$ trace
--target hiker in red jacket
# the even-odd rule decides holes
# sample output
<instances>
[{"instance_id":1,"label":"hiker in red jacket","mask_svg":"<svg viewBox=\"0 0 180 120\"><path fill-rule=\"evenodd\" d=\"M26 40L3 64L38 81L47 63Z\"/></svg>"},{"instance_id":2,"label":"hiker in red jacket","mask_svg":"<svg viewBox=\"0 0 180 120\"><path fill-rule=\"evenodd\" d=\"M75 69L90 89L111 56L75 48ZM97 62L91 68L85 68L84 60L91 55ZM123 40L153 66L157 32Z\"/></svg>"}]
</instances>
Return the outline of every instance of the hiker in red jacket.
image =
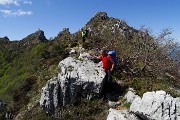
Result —
<instances>
[{"instance_id":1,"label":"hiker in red jacket","mask_svg":"<svg viewBox=\"0 0 180 120\"><path fill-rule=\"evenodd\" d=\"M100 51L101 55L98 57L97 58L97 59L101 59L103 68L106 73L105 77L102 83L102 88L100 92L100 98L104 97L103 98L103 100L107 100L107 96L106 95L107 93L111 93L112 91L112 76L115 66L115 64L113 60L112 56L108 55L106 50L102 50Z\"/></svg>"}]
</instances>

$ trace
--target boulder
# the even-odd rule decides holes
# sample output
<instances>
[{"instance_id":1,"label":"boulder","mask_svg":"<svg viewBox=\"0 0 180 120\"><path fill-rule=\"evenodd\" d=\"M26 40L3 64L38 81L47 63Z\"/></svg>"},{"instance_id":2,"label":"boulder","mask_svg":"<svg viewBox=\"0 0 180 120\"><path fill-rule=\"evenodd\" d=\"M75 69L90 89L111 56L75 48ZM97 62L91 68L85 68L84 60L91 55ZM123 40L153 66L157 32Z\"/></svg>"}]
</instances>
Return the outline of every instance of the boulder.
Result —
<instances>
[{"instance_id":1,"label":"boulder","mask_svg":"<svg viewBox=\"0 0 180 120\"><path fill-rule=\"evenodd\" d=\"M42 88L40 101L40 105L43 110L47 113L54 113L55 108L57 107L60 101L59 102L60 94L60 85L57 77L55 78L54 78L48 81L45 87Z\"/></svg>"},{"instance_id":2,"label":"boulder","mask_svg":"<svg viewBox=\"0 0 180 120\"><path fill-rule=\"evenodd\" d=\"M102 86L101 84L105 76L105 73L101 66L88 59L90 57L89 54L83 53L81 53L79 58L75 58L69 57L61 61L58 66L58 77L50 80L47 83L42 89L41 94L40 105L45 112L54 114L55 109L59 106L64 106L70 103L72 103L76 101L78 97L83 97L89 99L91 99L99 96L100 91L101 93Z\"/></svg>"},{"instance_id":3,"label":"boulder","mask_svg":"<svg viewBox=\"0 0 180 120\"><path fill-rule=\"evenodd\" d=\"M132 103L130 107L130 111L131 111L142 118L143 119L163 120L180 120L180 98L174 98L168 94L164 91L158 91L154 92L148 92L144 93L142 98L138 97L135 98Z\"/></svg>"},{"instance_id":4,"label":"boulder","mask_svg":"<svg viewBox=\"0 0 180 120\"><path fill-rule=\"evenodd\" d=\"M107 120L140 120L137 116L133 114L126 110L117 110L110 108L109 111L109 113L107 117Z\"/></svg>"},{"instance_id":5,"label":"boulder","mask_svg":"<svg viewBox=\"0 0 180 120\"><path fill-rule=\"evenodd\" d=\"M78 96L82 97L86 97L91 98L98 96L101 90L101 84L105 76L105 73L100 65L99 67L98 64L96 64L88 59L90 57L87 53L87 56L85 56L86 54L82 55L79 55L81 56L77 59L75 59L71 57L69 57L60 62L58 68L59 68L58 81L60 81L60 83L62 94L61 93L62 104L65 105L74 101Z\"/></svg>"},{"instance_id":6,"label":"boulder","mask_svg":"<svg viewBox=\"0 0 180 120\"><path fill-rule=\"evenodd\" d=\"M128 103L132 103L133 102L135 98L139 97L139 96L134 94L136 93L132 91L128 91L126 95L125 96L126 102Z\"/></svg>"}]
</instances>

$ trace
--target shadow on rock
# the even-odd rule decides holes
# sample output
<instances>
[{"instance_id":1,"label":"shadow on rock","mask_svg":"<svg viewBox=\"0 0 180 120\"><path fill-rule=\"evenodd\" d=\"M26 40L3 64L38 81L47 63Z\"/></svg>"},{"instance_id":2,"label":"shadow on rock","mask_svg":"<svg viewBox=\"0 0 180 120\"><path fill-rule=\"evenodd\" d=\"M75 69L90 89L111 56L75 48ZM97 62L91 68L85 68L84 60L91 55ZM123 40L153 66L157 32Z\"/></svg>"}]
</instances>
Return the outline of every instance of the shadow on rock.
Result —
<instances>
[{"instance_id":1,"label":"shadow on rock","mask_svg":"<svg viewBox=\"0 0 180 120\"><path fill-rule=\"evenodd\" d=\"M124 95L126 93L128 86L125 82L118 80L120 81L113 81L112 84L113 88L112 86L112 92L111 93L107 93L107 95L106 95L108 100L111 101L118 101L119 97L120 96Z\"/></svg>"}]
</instances>

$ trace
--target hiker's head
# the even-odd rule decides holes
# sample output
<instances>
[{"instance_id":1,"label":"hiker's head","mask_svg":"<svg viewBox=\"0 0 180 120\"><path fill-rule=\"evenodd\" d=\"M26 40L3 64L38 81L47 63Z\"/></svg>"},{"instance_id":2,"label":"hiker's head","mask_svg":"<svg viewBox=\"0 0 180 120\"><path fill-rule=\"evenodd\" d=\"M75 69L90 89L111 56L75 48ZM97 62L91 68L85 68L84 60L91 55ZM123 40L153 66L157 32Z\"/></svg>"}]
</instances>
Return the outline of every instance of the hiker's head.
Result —
<instances>
[{"instance_id":1,"label":"hiker's head","mask_svg":"<svg viewBox=\"0 0 180 120\"><path fill-rule=\"evenodd\" d=\"M103 49L100 51L101 56L102 55L103 55L107 54L107 50Z\"/></svg>"}]
</instances>

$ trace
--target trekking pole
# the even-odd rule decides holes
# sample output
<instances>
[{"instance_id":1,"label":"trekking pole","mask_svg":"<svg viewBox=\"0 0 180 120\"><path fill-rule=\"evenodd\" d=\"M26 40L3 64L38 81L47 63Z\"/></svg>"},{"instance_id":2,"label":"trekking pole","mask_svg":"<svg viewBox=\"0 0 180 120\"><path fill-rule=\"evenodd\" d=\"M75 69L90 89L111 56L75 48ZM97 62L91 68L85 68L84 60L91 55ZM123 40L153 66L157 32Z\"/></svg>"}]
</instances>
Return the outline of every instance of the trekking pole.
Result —
<instances>
[{"instance_id":1,"label":"trekking pole","mask_svg":"<svg viewBox=\"0 0 180 120\"><path fill-rule=\"evenodd\" d=\"M109 74L108 72L109 76L110 76L113 78L111 79L117 81L117 78L111 74L110 70L108 70Z\"/></svg>"}]
</instances>

